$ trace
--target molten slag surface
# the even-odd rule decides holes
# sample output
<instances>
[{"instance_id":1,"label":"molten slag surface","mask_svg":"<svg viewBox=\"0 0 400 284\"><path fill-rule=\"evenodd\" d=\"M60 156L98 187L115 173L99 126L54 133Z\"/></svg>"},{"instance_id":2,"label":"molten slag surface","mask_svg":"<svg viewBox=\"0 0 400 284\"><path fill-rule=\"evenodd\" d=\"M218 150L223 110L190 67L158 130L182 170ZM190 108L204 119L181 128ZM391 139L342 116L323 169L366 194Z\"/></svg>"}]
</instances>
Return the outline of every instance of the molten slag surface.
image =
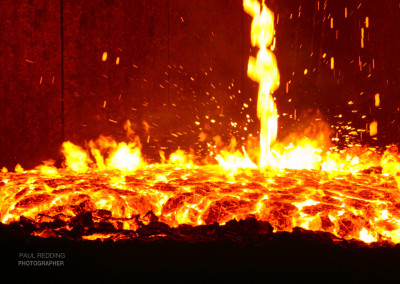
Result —
<instances>
[{"instance_id":1,"label":"molten slag surface","mask_svg":"<svg viewBox=\"0 0 400 284\"><path fill-rule=\"evenodd\" d=\"M48 222L62 224L51 228L38 225L33 234L44 237L51 237L61 236L63 231L73 229L71 224L86 212L91 212L93 226L100 226L105 223L120 231L135 231L142 225L152 221L145 218L151 211L160 221L173 228L185 223L194 226L217 223L224 224L232 219L241 220L250 217L269 222L276 231L291 231L295 226L310 230L329 232L343 239L358 239L368 243L383 240L400 243L400 193L394 176L372 171L367 172L334 174L329 172L314 170L297 170L241 169L235 172L223 170L217 165L179 167L171 165L156 164L143 167L133 172L126 173L115 170L92 170L80 173L65 169L60 170L56 173L44 174L37 170L27 171L23 173L0 173L0 193L1 197L0 212L1 222L7 224L19 220L22 215L37 224ZM88 239L93 239L112 236L93 235L89 230L82 230L82 237Z\"/></svg>"}]
</instances>

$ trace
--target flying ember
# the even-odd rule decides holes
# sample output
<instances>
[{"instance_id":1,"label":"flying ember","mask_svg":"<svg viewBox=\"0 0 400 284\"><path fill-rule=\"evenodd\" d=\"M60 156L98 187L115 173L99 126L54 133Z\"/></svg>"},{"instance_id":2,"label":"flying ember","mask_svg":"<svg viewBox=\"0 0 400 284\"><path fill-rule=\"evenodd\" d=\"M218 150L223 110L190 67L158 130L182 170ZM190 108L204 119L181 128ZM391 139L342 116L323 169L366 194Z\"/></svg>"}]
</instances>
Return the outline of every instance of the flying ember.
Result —
<instances>
[{"instance_id":1,"label":"flying ember","mask_svg":"<svg viewBox=\"0 0 400 284\"><path fill-rule=\"evenodd\" d=\"M381 153L374 148L367 148L356 145L340 151L328 143L330 133L322 128L310 138L293 135L284 142L277 141L278 113L273 94L280 84L280 76L273 50L275 38L274 15L264 2L260 3L256 0L243 0L244 11L252 17L251 32L251 44L258 49L257 56L248 58L248 77L259 84L257 106L257 114L260 121L260 136L258 142L239 148L233 136L229 145L211 148L207 157L197 157L191 152L177 150L168 157L160 150L160 163L149 163L142 152L140 139L134 136L129 119L124 125L129 142L117 142L112 137L102 136L81 147L70 142L64 142L61 150L64 156L63 168L56 168L53 161L47 161L33 170L26 171L18 165L13 173L4 168L0 173L0 221L4 224L19 223L29 224L31 235L43 237L70 237L78 239L131 239L138 236L140 229L153 222L159 222L171 228L182 226L222 225L232 220L242 220L250 218L269 223L275 232L284 231L290 232L296 227L314 231L321 231L346 240L356 239L368 243L377 242L400 243L400 156L397 147L391 146ZM377 121L370 124L370 135L376 135L378 130ZM375 105L380 106L379 93L375 97ZM107 60L107 52L103 52L102 62ZM334 61L332 56L331 65L333 70ZM161 236L156 231L152 236Z\"/></svg>"}]
</instances>

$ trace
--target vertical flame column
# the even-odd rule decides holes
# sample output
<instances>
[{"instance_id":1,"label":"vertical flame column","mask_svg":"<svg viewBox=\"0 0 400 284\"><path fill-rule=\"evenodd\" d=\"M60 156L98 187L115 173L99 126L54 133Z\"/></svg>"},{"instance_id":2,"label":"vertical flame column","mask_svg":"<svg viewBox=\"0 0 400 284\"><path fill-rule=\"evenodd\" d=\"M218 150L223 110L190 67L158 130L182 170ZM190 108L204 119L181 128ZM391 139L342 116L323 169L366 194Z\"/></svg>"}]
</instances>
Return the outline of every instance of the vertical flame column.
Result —
<instances>
[{"instance_id":1,"label":"vertical flame column","mask_svg":"<svg viewBox=\"0 0 400 284\"><path fill-rule=\"evenodd\" d=\"M260 135L260 157L259 166L264 167L268 165L272 165L274 160L271 151L271 145L275 142L277 134L277 118L278 120L277 109L272 94L279 86L280 77L275 55L273 54L271 46L274 38L274 15L266 6L264 2L261 4L256 0L243 0L243 7L245 12L253 17L251 28L251 43L253 47L257 46L259 50L256 58L250 56L248 66L248 77L254 81L259 82L259 86L257 106L257 114L261 124Z\"/></svg>"}]
</instances>

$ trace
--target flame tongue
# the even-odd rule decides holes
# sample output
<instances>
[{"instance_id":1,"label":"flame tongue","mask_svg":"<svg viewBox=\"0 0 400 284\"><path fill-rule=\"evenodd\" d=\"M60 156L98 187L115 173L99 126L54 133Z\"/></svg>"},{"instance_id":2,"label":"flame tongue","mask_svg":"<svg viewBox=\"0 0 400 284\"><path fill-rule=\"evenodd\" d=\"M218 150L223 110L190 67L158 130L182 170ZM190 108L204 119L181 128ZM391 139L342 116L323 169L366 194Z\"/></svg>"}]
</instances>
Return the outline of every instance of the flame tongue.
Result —
<instances>
[{"instance_id":1,"label":"flame tongue","mask_svg":"<svg viewBox=\"0 0 400 284\"><path fill-rule=\"evenodd\" d=\"M260 83L258 94L257 113L260 120L261 127L260 134L260 167L264 167L273 164L274 160L271 151L271 146L275 141L277 134L277 118L278 118L276 105L271 94L278 88L280 77L275 56L271 50L271 46L274 35L274 14L268 9L264 3L261 6L257 0L243 0L244 11L253 17L251 32L251 42L253 46L260 47L256 58L250 56L248 66L248 76L253 80Z\"/></svg>"}]
</instances>

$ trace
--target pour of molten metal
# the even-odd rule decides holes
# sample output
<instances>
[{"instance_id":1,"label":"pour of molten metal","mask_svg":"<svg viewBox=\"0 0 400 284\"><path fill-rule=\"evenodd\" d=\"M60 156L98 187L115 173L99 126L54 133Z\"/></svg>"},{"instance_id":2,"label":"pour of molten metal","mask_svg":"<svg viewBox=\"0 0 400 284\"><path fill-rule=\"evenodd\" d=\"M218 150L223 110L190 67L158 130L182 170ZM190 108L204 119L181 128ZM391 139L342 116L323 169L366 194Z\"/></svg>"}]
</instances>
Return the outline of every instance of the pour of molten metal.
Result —
<instances>
[{"instance_id":1,"label":"pour of molten metal","mask_svg":"<svg viewBox=\"0 0 400 284\"><path fill-rule=\"evenodd\" d=\"M261 127L260 134L260 167L264 167L273 163L273 157L271 151L271 146L275 141L277 134L277 118L278 120L277 109L272 94L279 86L280 77L278 68L276 58L270 48L274 38L274 14L266 7L265 3L259 4L258 0L243 0L244 11L253 17L251 28L251 42L252 46L257 46L259 50L256 58L250 56L248 66L248 76L254 81L259 82L259 86L257 108L257 114L260 120Z\"/></svg>"}]
</instances>

